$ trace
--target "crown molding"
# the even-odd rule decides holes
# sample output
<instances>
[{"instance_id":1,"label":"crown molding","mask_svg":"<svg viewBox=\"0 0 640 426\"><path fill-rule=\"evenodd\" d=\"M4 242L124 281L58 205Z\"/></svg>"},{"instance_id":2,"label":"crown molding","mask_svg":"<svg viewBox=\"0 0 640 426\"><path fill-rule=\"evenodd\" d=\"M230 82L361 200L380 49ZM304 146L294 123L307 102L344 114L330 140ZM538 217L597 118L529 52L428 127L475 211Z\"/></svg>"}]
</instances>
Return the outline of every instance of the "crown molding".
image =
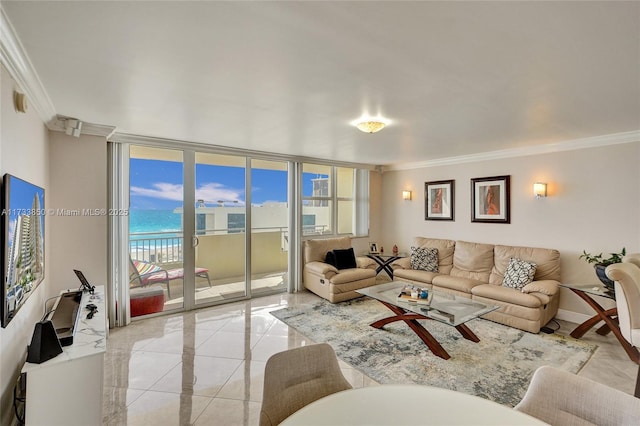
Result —
<instances>
[{"instance_id":1,"label":"crown molding","mask_svg":"<svg viewBox=\"0 0 640 426\"><path fill-rule=\"evenodd\" d=\"M640 142L640 130L598 136L578 139L548 144L523 147L460 156L437 159L420 162L402 163L387 165L383 166L383 171L407 170L451 165L492 160L535 155L552 153L613 145L636 142Z\"/></svg>"},{"instance_id":2,"label":"crown molding","mask_svg":"<svg viewBox=\"0 0 640 426\"><path fill-rule=\"evenodd\" d=\"M49 127L55 119L56 115L55 108L26 52L4 10L0 4L0 59L2 63L6 68L11 76L17 83L21 90L24 90L30 104L37 112L45 124Z\"/></svg>"},{"instance_id":3,"label":"crown molding","mask_svg":"<svg viewBox=\"0 0 640 426\"><path fill-rule=\"evenodd\" d=\"M82 123L81 135L88 135L104 137L108 139L112 136L115 131L116 127L114 126L91 123L80 120ZM61 115L57 115L54 120L49 123L48 128L53 131L65 132L65 120L73 118Z\"/></svg>"},{"instance_id":4,"label":"crown molding","mask_svg":"<svg viewBox=\"0 0 640 426\"><path fill-rule=\"evenodd\" d=\"M112 136L116 129L116 126L97 124L93 123L83 122L83 125L81 133L82 134L105 137L107 140Z\"/></svg>"},{"instance_id":5,"label":"crown molding","mask_svg":"<svg viewBox=\"0 0 640 426\"><path fill-rule=\"evenodd\" d=\"M371 164L355 163L292 155L232 147L180 140L131 134L118 132L114 132L108 139L109 142L151 146L165 148L169 146L180 148L191 149L206 152L214 152L222 154L235 155L266 158L283 161L294 161L337 166L357 168L371 170L375 170L376 166Z\"/></svg>"}]
</instances>

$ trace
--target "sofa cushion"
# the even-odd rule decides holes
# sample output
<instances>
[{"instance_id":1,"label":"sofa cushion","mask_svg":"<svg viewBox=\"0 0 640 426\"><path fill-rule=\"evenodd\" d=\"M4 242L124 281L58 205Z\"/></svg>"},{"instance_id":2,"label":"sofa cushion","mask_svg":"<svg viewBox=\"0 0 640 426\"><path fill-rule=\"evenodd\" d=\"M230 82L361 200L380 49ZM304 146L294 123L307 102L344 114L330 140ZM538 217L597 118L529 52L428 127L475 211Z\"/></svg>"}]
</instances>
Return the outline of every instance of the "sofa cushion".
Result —
<instances>
[{"instance_id":1,"label":"sofa cushion","mask_svg":"<svg viewBox=\"0 0 640 426\"><path fill-rule=\"evenodd\" d=\"M474 286L471 290L473 295L481 297L485 299L489 299L526 307L531 308L538 308L543 304L540 298L516 290L511 288L486 284Z\"/></svg>"},{"instance_id":2,"label":"sofa cushion","mask_svg":"<svg viewBox=\"0 0 640 426\"><path fill-rule=\"evenodd\" d=\"M441 274L437 272L430 272L422 270L406 269L394 269L394 280L407 280L421 282L428 284L432 283L434 277Z\"/></svg>"},{"instance_id":3,"label":"sofa cushion","mask_svg":"<svg viewBox=\"0 0 640 426\"><path fill-rule=\"evenodd\" d=\"M336 268L340 270L345 269L356 268L357 266L355 255L353 248L346 249L336 249L332 251L335 257Z\"/></svg>"},{"instance_id":4,"label":"sofa cushion","mask_svg":"<svg viewBox=\"0 0 640 426\"><path fill-rule=\"evenodd\" d=\"M509 264L505 273L502 285L505 287L521 290L526 285L532 282L537 267L536 263L526 261L516 258L511 258Z\"/></svg>"},{"instance_id":5,"label":"sofa cushion","mask_svg":"<svg viewBox=\"0 0 640 426\"><path fill-rule=\"evenodd\" d=\"M489 283L500 286L502 284L506 270L512 257L536 263L537 267L534 277L534 281L547 280L551 280L560 281L560 255L559 251L552 249L513 246L495 245L494 250L494 265L489 279Z\"/></svg>"},{"instance_id":6,"label":"sofa cushion","mask_svg":"<svg viewBox=\"0 0 640 426\"><path fill-rule=\"evenodd\" d=\"M412 269L429 271L430 272L438 272L438 249L428 247L424 248L418 247L411 247L412 251L410 257L411 267Z\"/></svg>"},{"instance_id":7,"label":"sofa cushion","mask_svg":"<svg viewBox=\"0 0 640 426\"><path fill-rule=\"evenodd\" d=\"M453 262L453 266L450 275L454 277L461 277L468 278L488 283L490 274L494 265L493 261L494 255L494 246L490 244L485 244L461 241L456 241Z\"/></svg>"},{"instance_id":8,"label":"sofa cushion","mask_svg":"<svg viewBox=\"0 0 640 426\"><path fill-rule=\"evenodd\" d=\"M467 294L471 294L471 289L479 285L486 284L485 282L477 280L470 278L459 277L455 277L448 275L437 275L432 280L432 284L435 286L440 287L444 289L449 289L458 291Z\"/></svg>"},{"instance_id":9,"label":"sofa cushion","mask_svg":"<svg viewBox=\"0 0 640 426\"><path fill-rule=\"evenodd\" d=\"M330 279L331 284L342 284L365 279L371 278L375 278L376 274L375 270L370 269L352 268L350 269L345 269L340 271L340 273L333 275ZM364 286L360 286L361 289ZM370 284L372 285L376 283Z\"/></svg>"},{"instance_id":10,"label":"sofa cushion","mask_svg":"<svg viewBox=\"0 0 640 426\"><path fill-rule=\"evenodd\" d=\"M415 237L412 245L415 247L425 248L429 247L438 249L438 271L445 274L449 274L453 265L453 259L455 247L455 241L451 240L420 237Z\"/></svg>"}]
</instances>

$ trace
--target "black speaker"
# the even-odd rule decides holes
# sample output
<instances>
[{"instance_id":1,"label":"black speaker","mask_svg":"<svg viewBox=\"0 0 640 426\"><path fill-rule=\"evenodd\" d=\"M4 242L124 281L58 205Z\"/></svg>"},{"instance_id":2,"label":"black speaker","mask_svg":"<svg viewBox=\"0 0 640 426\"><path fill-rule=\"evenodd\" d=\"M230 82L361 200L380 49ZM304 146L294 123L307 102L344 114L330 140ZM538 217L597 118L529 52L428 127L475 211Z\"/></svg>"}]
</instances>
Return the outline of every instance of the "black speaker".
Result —
<instances>
[{"instance_id":1,"label":"black speaker","mask_svg":"<svg viewBox=\"0 0 640 426\"><path fill-rule=\"evenodd\" d=\"M32 338L31 343L27 348L27 362L39 364L57 356L63 351L57 336L53 323L49 320L36 323Z\"/></svg>"}]
</instances>

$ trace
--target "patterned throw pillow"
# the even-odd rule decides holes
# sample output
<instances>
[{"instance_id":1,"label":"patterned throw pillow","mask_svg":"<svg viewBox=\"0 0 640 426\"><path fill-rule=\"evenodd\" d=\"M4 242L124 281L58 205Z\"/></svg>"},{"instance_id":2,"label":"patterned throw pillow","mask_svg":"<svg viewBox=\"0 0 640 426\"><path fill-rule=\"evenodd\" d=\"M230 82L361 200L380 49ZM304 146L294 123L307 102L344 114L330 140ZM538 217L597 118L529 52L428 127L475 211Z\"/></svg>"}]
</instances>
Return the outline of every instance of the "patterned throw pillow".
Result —
<instances>
[{"instance_id":1,"label":"patterned throw pillow","mask_svg":"<svg viewBox=\"0 0 640 426\"><path fill-rule=\"evenodd\" d=\"M411 247L412 252L410 258L411 268L414 269L423 270L431 272L438 272L438 248L429 248Z\"/></svg>"},{"instance_id":2,"label":"patterned throw pillow","mask_svg":"<svg viewBox=\"0 0 640 426\"><path fill-rule=\"evenodd\" d=\"M510 261L504 276L503 282L503 286L520 290L526 285L533 281L537 265L536 263L524 261L517 258L510 258Z\"/></svg>"}]
</instances>

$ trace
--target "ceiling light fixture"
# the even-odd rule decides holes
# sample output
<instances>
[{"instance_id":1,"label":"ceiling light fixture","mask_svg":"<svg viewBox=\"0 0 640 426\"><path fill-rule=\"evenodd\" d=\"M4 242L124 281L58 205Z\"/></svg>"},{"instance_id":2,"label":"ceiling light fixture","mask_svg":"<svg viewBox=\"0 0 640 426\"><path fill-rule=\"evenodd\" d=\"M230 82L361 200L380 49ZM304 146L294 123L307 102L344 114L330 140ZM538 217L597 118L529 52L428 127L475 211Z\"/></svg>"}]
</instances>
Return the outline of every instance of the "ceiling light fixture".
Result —
<instances>
[{"instance_id":1,"label":"ceiling light fixture","mask_svg":"<svg viewBox=\"0 0 640 426\"><path fill-rule=\"evenodd\" d=\"M375 133L383 129L387 125L389 124L389 121L380 117L361 117L361 118L351 123L361 131L367 133Z\"/></svg>"},{"instance_id":2,"label":"ceiling light fixture","mask_svg":"<svg viewBox=\"0 0 640 426\"><path fill-rule=\"evenodd\" d=\"M356 127L363 132L368 133L375 133L383 129L386 125L384 122L378 121L364 121L359 123L358 124L357 122Z\"/></svg>"}]
</instances>

